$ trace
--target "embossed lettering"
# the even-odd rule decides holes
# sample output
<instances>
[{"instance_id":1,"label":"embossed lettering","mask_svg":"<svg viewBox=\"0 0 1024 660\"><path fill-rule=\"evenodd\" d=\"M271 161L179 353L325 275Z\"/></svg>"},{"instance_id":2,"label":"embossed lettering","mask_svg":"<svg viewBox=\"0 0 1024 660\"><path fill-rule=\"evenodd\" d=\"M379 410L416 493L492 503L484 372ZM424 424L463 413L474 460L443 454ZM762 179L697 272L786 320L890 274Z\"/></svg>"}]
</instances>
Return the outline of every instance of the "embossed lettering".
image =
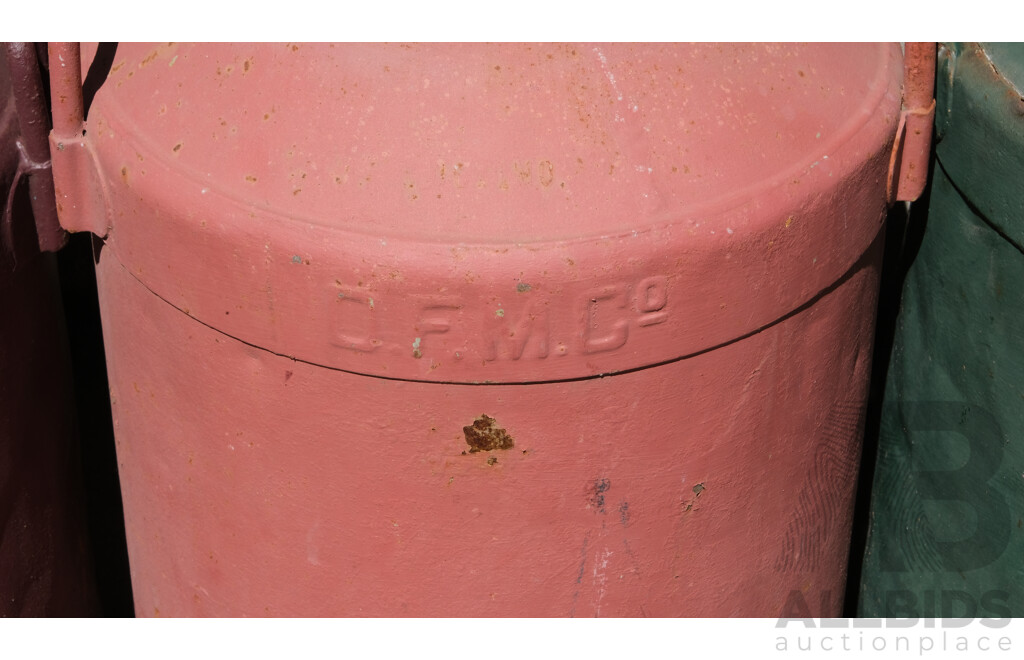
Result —
<instances>
[{"instance_id":1,"label":"embossed lettering","mask_svg":"<svg viewBox=\"0 0 1024 660\"><path fill-rule=\"evenodd\" d=\"M486 360L493 361L500 357L518 360L524 356L538 358L547 358L549 351L549 319L546 307L537 301L531 301L514 317L509 309L501 317L489 317L489 323L493 329L490 340L486 343L484 356ZM531 350L527 352L527 346L532 346Z\"/></svg>"},{"instance_id":2,"label":"embossed lettering","mask_svg":"<svg viewBox=\"0 0 1024 660\"><path fill-rule=\"evenodd\" d=\"M665 308L667 304L667 276L651 276L639 282L636 288L636 308L641 315L637 322L639 326L644 327L661 323L667 320L668 314Z\"/></svg>"},{"instance_id":3,"label":"embossed lettering","mask_svg":"<svg viewBox=\"0 0 1024 660\"><path fill-rule=\"evenodd\" d=\"M452 357L457 361L470 357L487 361L544 359L551 355L590 354L613 351L622 348L630 338L630 332L644 334L644 328L668 322L669 309L669 278L663 275L652 275L635 282L617 281L576 293L577 297L569 307L566 293L551 298L542 287L526 285L516 286L514 295L504 299L490 298L485 308L477 303L467 308L464 300L450 293L407 293L402 299L403 308L419 310L414 324L398 326L378 316L386 310L364 289L335 281L330 288L332 300L328 314L330 344L339 348L364 353L375 351L386 341L390 351L400 350L416 359L431 356L431 369ZM482 314L472 323L462 317L465 313Z\"/></svg>"},{"instance_id":4,"label":"embossed lettering","mask_svg":"<svg viewBox=\"0 0 1024 660\"><path fill-rule=\"evenodd\" d=\"M452 317L462 308L456 301L446 302L440 302L435 300L422 306L420 313L420 319L416 324L415 329L420 338L414 348L413 357L421 357L426 349L423 345L426 341L425 336L429 334L445 334L452 328Z\"/></svg>"},{"instance_id":5,"label":"embossed lettering","mask_svg":"<svg viewBox=\"0 0 1024 660\"><path fill-rule=\"evenodd\" d=\"M376 337L376 317L373 298L364 292L350 288L336 285L331 289L334 295L334 300L330 307L328 317L330 324L329 335L334 346L360 352L371 352L377 349L381 343Z\"/></svg>"},{"instance_id":6,"label":"embossed lettering","mask_svg":"<svg viewBox=\"0 0 1024 660\"><path fill-rule=\"evenodd\" d=\"M590 293L585 300L585 326L583 332L583 349L585 353L593 353L614 350L624 345L628 339L629 321L623 313L627 306L627 288L625 284L618 284L603 287Z\"/></svg>"}]
</instances>

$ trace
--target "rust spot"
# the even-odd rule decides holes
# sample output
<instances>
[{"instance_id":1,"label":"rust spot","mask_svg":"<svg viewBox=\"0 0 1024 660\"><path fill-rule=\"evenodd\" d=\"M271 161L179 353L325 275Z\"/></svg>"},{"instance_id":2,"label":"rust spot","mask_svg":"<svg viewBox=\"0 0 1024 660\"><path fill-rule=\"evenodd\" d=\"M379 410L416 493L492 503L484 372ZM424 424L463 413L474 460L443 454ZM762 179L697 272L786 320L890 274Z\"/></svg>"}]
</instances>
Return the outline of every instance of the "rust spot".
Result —
<instances>
[{"instance_id":1,"label":"rust spot","mask_svg":"<svg viewBox=\"0 0 1024 660\"><path fill-rule=\"evenodd\" d=\"M797 72L800 77L805 77L805 73L801 70L797 70L799 71Z\"/></svg>"},{"instance_id":2,"label":"rust spot","mask_svg":"<svg viewBox=\"0 0 1024 660\"><path fill-rule=\"evenodd\" d=\"M471 425L463 427L467 444L470 446L469 452L474 453L482 451L505 450L513 448L514 444L513 438L509 435L505 429L496 425L495 419L483 413Z\"/></svg>"},{"instance_id":3,"label":"rust spot","mask_svg":"<svg viewBox=\"0 0 1024 660\"><path fill-rule=\"evenodd\" d=\"M176 152L178 152L181 148L183 145L183 143L179 142L173 147L173 151Z\"/></svg>"},{"instance_id":4,"label":"rust spot","mask_svg":"<svg viewBox=\"0 0 1024 660\"><path fill-rule=\"evenodd\" d=\"M128 170L126 166L121 167L121 176L124 181L127 182L127 178Z\"/></svg>"},{"instance_id":5,"label":"rust spot","mask_svg":"<svg viewBox=\"0 0 1024 660\"><path fill-rule=\"evenodd\" d=\"M140 67L144 67L152 61L158 56L158 51L154 50L145 58L140 62Z\"/></svg>"},{"instance_id":6,"label":"rust spot","mask_svg":"<svg viewBox=\"0 0 1024 660\"><path fill-rule=\"evenodd\" d=\"M252 65L252 59L248 59L243 62L243 72L248 72L250 69Z\"/></svg>"},{"instance_id":7,"label":"rust spot","mask_svg":"<svg viewBox=\"0 0 1024 660\"><path fill-rule=\"evenodd\" d=\"M553 165L548 161L541 161L538 166L538 173L541 185L545 187L549 186L553 182L554 176L553 172L554 170Z\"/></svg>"},{"instance_id":8,"label":"rust spot","mask_svg":"<svg viewBox=\"0 0 1024 660\"><path fill-rule=\"evenodd\" d=\"M256 177L252 175L246 175L245 180L249 182L254 183L257 181L257 177Z\"/></svg>"},{"instance_id":9,"label":"rust spot","mask_svg":"<svg viewBox=\"0 0 1024 660\"><path fill-rule=\"evenodd\" d=\"M493 456L490 456L487 460L487 464L489 465L493 465L497 463L498 461L497 457Z\"/></svg>"},{"instance_id":10,"label":"rust spot","mask_svg":"<svg viewBox=\"0 0 1024 660\"><path fill-rule=\"evenodd\" d=\"M703 482L693 485L692 489L694 496L685 502L683 504L683 511L688 512L694 509L697 503L698 499L702 492L706 489Z\"/></svg>"}]
</instances>

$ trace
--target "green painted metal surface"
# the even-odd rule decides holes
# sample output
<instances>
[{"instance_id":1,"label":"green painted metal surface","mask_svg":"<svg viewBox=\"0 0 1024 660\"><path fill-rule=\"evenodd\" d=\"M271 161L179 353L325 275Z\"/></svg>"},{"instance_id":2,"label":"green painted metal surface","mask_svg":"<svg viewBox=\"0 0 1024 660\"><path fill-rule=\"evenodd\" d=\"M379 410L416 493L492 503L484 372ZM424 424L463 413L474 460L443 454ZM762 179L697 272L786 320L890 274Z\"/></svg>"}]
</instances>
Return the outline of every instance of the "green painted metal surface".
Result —
<instances>
[{"instance_id":1,"label":"green painted metal surface","mask_svg":"<svg viewBox=\"0 0 1024 660\"><path fill-rule=\"evenodd\" d=\"M917 253L908 257L900 309L886 381L871 502L870 522L857 614L870 617L1024 617L1024 248L1024 44L955 44L940 47L937 77L936 156L923 236Z\"/></svg>"}]
</instances>

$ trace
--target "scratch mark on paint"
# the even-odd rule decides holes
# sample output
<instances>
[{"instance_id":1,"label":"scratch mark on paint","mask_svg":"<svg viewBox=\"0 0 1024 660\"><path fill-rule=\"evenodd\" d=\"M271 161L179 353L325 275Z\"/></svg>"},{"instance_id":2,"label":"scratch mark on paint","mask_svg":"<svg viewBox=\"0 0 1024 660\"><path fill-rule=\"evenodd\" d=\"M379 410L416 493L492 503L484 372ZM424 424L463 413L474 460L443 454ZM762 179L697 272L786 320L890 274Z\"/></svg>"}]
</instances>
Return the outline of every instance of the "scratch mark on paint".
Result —
<instances>
[{"instance_id":1,"label":"scratch mark on paint","mask_svg":"<svg viewBox=\"0 0 1024 660\"><path fill-rule=\"evenodd\" d=\"M617 86L614 74L607 68L607 59L600 49L594 46L593 50L597 55L601 63L601 67L609 81L619 101L623 101L623 95Z\"/></svg>"},{"instance_id":2,"label":"scratch mark on paint","mask_svg":"<svg viewBox=\"0 0 1024 660\"><path fill-rule=\"evenodd\" d=\"M634 575L639 575L641 571L639 561L629 544L627 539L623 539L623 546L624 546L626 555L630 558L632 565L632 571Z\"/></svg>"},{"instance_id":3,"label":"scratch mark on paint","mask_svg":"<svg viewBox=\"0 0 1024 660\"><path fill-rule=\"evenodd\" d=\"M576 607L585 570L587 553L591 531L588 531L585 536L582 545L580 553L581 557L576 580L576 589L573 597L573 601L569 616L571 618L575 616Z\"/></svg>"},{"instance_id":4,"label":"scratch mark on paint","mask_svg":"<svg viewBox=\"0 0 1024 660\"><path fill-rule=\"evenodd\" d=\"M593 571L594 581L598 588L598 595L595 604L595 618L600 616L601 602L606 592L607 580L606 570L608 566L608 561L613 552L606 547L603 551L599 552L595 555L595 565Z\"/></svg>"}]
</instances>

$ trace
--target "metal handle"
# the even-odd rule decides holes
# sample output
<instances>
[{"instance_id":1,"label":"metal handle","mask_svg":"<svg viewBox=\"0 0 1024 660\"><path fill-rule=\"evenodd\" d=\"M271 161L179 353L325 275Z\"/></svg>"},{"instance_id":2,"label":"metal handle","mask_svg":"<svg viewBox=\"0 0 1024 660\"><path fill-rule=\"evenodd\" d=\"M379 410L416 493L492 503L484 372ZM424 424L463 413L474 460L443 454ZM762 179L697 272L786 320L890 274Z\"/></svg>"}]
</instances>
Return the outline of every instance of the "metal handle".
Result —
<instances>
[{"instance_id":1,"label":"metal handle","mask_svg":"<svg viewBox=\"0 0 1024 660\"><path fill-rule=\"evenodd\" d=\"M66 242L67 236L59 223L55 205L53 177L47 137L49 124L42 78L40 71L37 52L33 43L6 43L6 54L11 76L12 94L17 112L20 138L15 141L19 154L19 163L5 202L2 221L4 243L12 253L14 249L13 206L15 194L22 177L28 175L31 206L35 222L38 247L42 251L58 251Z\"/></svg>"},{"instance_id":2,"label":"metal handle","mask_svg":"<svg viewBox=\"0 0 1024 660\"><path fill-rule=\"evenodd\" d=\"M49 48L50 80L53 120L53 132L56 137L71 140L82 136L84 125L84 103L82 86L80 45L76 42L51 44Z\"/></svg>"},{"instance_id":3,"label":"metal handle","mask_svg":"<svg viewBox=\"0 0 1024 660\"><path fill-rule=\"evenodd\" d=\"M922 193L927 182L935 108L934 90L937 52L935 42L909 42L905 45L903 106L890 162L888 187L887 191L890 203L897 201L915 201Z\"/></svg>"}]
</instances>

